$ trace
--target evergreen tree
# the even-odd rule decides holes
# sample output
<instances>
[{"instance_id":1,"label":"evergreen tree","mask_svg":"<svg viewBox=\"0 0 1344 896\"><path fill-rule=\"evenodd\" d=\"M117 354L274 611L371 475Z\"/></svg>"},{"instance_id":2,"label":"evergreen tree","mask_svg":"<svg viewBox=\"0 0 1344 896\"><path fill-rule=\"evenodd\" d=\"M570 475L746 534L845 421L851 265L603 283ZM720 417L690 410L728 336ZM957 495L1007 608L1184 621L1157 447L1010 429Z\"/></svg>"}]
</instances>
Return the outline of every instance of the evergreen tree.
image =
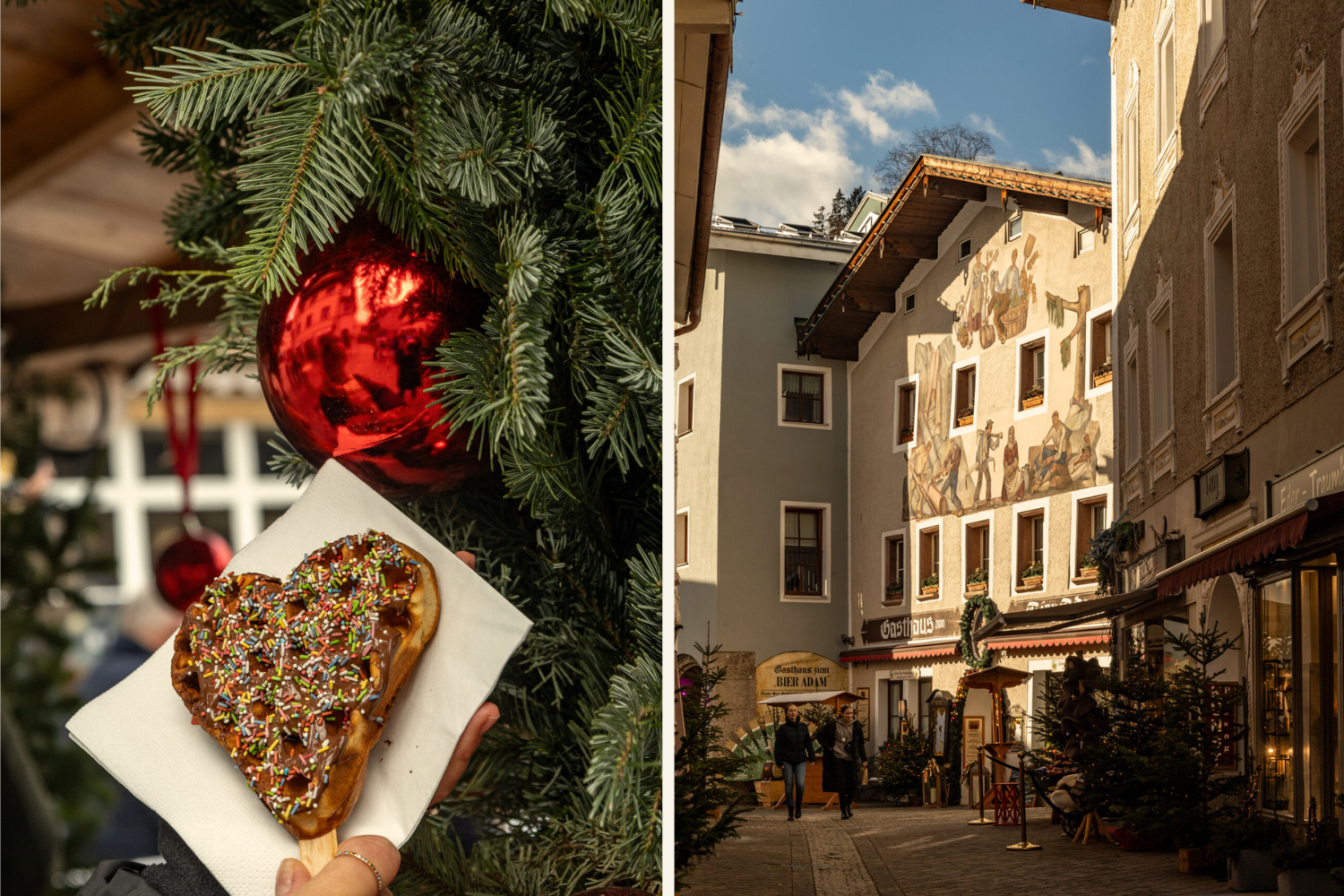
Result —
<instances>
[{"instance_id":1,"label":"evergreen tree","mask_svg":"<svg viewBox=\"0 0 1344 896\"><path fill-rule=\"evenodd\" d=\"M728 671L715 661L720 647L695 646L702 658L699 666L691 668L683 677L682 696L684 731L676 750L675 841L675 873L679 876L697 861L712 855L720 841L735 836L741 810L737 807L744 795L726 786L723 781L736 779L754 761L747 751L736 751L727 746L720 723L730 712L717 692Z\"/></svg>"},{"instance_id":2,"label":"evergreen tree","mask_svg":"<svg viewBox=\"0 0 1344 896\"><path fill-rule=\"evenodd\" d=\"M169 309L210 299L223 302L214 339L165 353L165 373L195 359L204 373L243 368L255 361L257 320L263 303L293 286L301 257L327 244L355 214L373 214L416 250L485 290L491 304L479 329L457 333L437 349L437 401L491 461L493 473L444 498L405 503L404 511L447 545L476 553L478 572L536 623L493 695L502 712L456 792L407 847L398 892L563 893L614 883L652 888L660 877L659 752L661 389L661 12L654 0L208 0L140 0L108 9L99 37L113 60L138 70L136 98L149 109L140 131L145 157L157 167L194 176L164 217L173 244L197 270L131 269L107 279L91 301L107 302L120 282L159 278L158 302ZM468 858L446 823L455 815L471 816L485 837ZM312 471L291 452L276 467L295 477Z\"/></svg>"}]
</instances>

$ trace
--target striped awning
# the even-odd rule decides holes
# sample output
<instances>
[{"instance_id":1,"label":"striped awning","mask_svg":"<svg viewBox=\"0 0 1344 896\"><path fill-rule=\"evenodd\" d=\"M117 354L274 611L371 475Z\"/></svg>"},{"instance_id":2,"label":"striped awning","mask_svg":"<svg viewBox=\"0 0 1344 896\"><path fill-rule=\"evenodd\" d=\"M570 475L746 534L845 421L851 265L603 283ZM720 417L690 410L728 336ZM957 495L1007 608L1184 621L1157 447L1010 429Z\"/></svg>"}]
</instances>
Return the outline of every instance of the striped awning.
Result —
<instances>
[{"instance_id":1,"label":"striped awning","mask_svg":"<svg viewBox=\"0 0 1344 896\"><path fill-rule=\"evenodd\" d=\"M1110 642L1110 633L1109 629L1048 638L1026 638L1009 636L988 639L987 646L997 649L1030 649L1062 647L1083 644L1104 644Z\"/></svg>"},{"instance_id":2,"label":"striped awning","mask_svg":"<svg viewBox=\"0 0 1344 896\"><path fill-rule=\"evenodd\" d=\"M946 656L957 655L959 648L955 642L946 642L920 645L908 645L891 648L866 648L840 652L841 662L865 662L910 659L925 657Z\"/></svg>"}]
</instances>

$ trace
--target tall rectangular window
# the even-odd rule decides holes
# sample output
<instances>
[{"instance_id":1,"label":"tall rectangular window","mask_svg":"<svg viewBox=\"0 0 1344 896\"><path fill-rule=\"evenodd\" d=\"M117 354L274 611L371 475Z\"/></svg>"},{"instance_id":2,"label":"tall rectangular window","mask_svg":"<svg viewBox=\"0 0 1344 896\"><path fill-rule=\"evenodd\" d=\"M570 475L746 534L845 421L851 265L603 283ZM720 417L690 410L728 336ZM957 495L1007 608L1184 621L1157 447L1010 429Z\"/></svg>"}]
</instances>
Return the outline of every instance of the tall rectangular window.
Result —
<instances>
[{"instance_id":1,"label":"tall rectangular window","mask_svg":"<svg viewBox=\"0 0 1344 896\"><path fill-rule=\"evenodd\" d=\"M913 382L899 387L898 400L899 408L898 413L899 443L913 442L915 429L915 410L916 386Z\"/></svg>"},{"instance_id":2,"label":"tall rectangular window","mask_svg":"<svg viewBox=\"0 0 1344 896\"><path fill-rule=\"evenodd\" d=\"M1263 785L1263 805L1268 809L1291 812L1294 808L1293 722L1294 705L1292 581L1286 578L1262 586L1259 642L1261 646L1260 703L1263 719L1260 733L1265 757L1265 771Z\"/></svg>"},{"instance_id":3,"label":"tall rectangular window","mask_svg":"<svg viewBox=\"0 0 1344 896\"><path fill-rule=\"evenodd\" d=\"M955 396L955 426L973 425L976 396L977 377L976 364L971 364L956 371Z\"/></svg>"},{"instance_id":4,"label":"tall rectangular window","mask_svg":"<svg viewBox=\"0 0 1344 896\"><path fill-rule=\"evenodd\" d=\"M677 403L677 435L681 436L691 432L693 428L694 379L689 379L678 384Z\"/></svg>"},{"instance_id":5,"label":"tall rectangular window","mask_svg":"<svg viewBox=\"0 0 1344 896\"><path fill-rule=\"evenodd\" d=\"M675 561L677 566L683 566L688 564L689 516L689 510L684 510L676 513L675 528Z\"/></svg>"},{"instance_id":6,"label":"tall rectangular window","mask_svg":"<svg viewBox=\"0 0 1344 896\"><path fill-rule=\"evenodd\" d=\"M782 373L784 405L784 420L790 422L822 425L824 421L824 377L820 374L786 370Z\"/></svg>"},{"instance_id":7,"label":"tall rectangular window","mask_svg":"<svg viewBox=\"0 0 1344 896\"><path fill-rule=\"evenodd\" d=\"M965 530L966 546L966 555L965 568L968 581L972 573L980 571L989 572L991 553L989 531L989 524L987 522L968 525Z\"/></svg>"},{"instance_id":8,"label":"tall rectangular window","mask_svg":"<svg viewBox=\"0 0 1344 896\"><path fill-rule=\"evenodd\" d=\"M1108 312L1093 319L1091 329L1091 363L1093 388L1110 382L1112 375L1112 314Z\"/></svg>"},{"instance_id":9,"label":"tall rectangular window","mask_svg":"<svg viewBox=\"0 0 1344 896\"><path fill-rule=\"evenodd\" d=\"M1177 113L1176 98L1175 33L1173 16L1167 23L1158 43L1157 104L1157 124L1156 149L1160 156L1175 129Z\"/></svg>"},{"instance_id":10,"label":"tall rectangular window","mask_svg":"<svg viewBox=\"0 0 1344 896\"><path fill-rule=\"evenodd\" d=\"M1022 346L1019 364L1020 373L1019 394L1019 409L1025 409L1043 404L1045 384L1045 355L1044 340L1036 340L1028 344Z\"/></svg>"},{"instance_id":11,"label":"tall rectangular window","mask_svg":"<svg viewBox=\"0 0 1344 896\"><path fill-rule=\"evenodd\" d=\"M1091 549L1091 540L1109 526L1108 510L1106 496L1080 501L1076 509L1077 526L1074 563L1076 575L1083 573L1082 563L1085 556Z\"/></svg>"},{"instance_id":12,"label":"tall rectangular window","mask_svg":"<svg viewBox=\"0 0 1344 896\"><path fill-rule=\"evenodd\" d=\"M1171 430L1174 424L1173 404L1171 318L1169 306L1154 320L1151 339L1152 361L1152 397L1153 439L1158 439Z\"/></svg>"},{"instance_id":13,"label":"tall rectangular window","mask_svg":"<svg viewBox=\"0 0 1344 896\"><path fill-rule=\"evenodd\" d=\"M821 596L823 592L823 571L822 564L823 552L822 533L823 511L818 509L786 508L784 542L785 567L784 571L785 593L791 595Z\"/></svg>"},{"instance_id":14,"label":"tall rectangular window","mask_svg":"<svg viewBox=\"0 0 1344 896\"><path fill-rule=\"evenodd\" d=\"M1200 55L1201 73L1208 70L1224 38L1224 0L1200 0Z\"/></svg>"},{"instance_id":15,"label":"tall rectangular window","mask_svg":"<svg viewBox=\"0 0 1344 896\"><path fill-rule=\"evenodd\" d=\"M939 531L936 527L920 532L920 566L921 586L930 577L940 577L940 556Z\"/></svg>"},{"instance_id":16,"label":"tall rectangular window","mask_svg":"<svg viewBox=\"0 0 1344 896\"><path fill-rule=\"evenodd\" d=\"M1033 576L1041 575L1045 557L1044 509L1018 515L1017 520L1017 556L1018 574L1025 579L1029 574Z\"/></svg>"},{"instance_id":17,"label":"tall rectangular window","mask_svg":"<svg viewBox=\"0 0 1344 896\"><path fill-rule=\"evenodd\" d=\"M1126 224L1139 207L1140 169L1139 163L1140 147L1138 119L1138 102L1131 103L1125 113L1123 154L1124 153L1123 185L1126 214Z\"/></svg>"},{"instance_id":18,"label":"tall rectangular window","mask_svg":"<svg viewBox=\"0 0 1344 896\"><path fill-rule=\"evenodd\" d=\"M1211 293L1208 305L1210 358L1209 363L1211 393L1216 396L1232 383L1236 376L1236 342L1234 258L1234 224L1230 220L1211 242L1208 255L1210 263L1209 286Z\"/></svg>"},{"instance_id":19,"label":"tall rectangular window","mask_svg":"<svg viewBox=\"0 0 1344 896\"><path fill-rule=\"evenodd\" d=\"M892 605L898 605L903 602L905 586L905 573L904 540L900 535L886 539L886 569L885 602Z\"/></svg>"},{"instance_id":20,"label":"tall rectangular window","mask_svg":"<svg viewBox=\"0 0 1344 896\"><path fill-rule=\"evenodd\" d=\"M1125 370L1125 435L1124 439L1126 468L1133 465L1140 457L1139 406L1138 372L1137 355L1128 360Z\"/></svg>"},{"instance_id":21,"label":"tall rectangular window","mask_svg":"<svg viewBox=\"0 0 1344 896\"><path fill-rule=\"evenodd\" d=\"M1288 309L1294 309L1325 277L1321 248L1320 205L1321 201L1320 108L1318 104L1307 116L1289 139L1285 154L1286 169L1286 241L1288 268Z\"/></svg>"}]
</instances>

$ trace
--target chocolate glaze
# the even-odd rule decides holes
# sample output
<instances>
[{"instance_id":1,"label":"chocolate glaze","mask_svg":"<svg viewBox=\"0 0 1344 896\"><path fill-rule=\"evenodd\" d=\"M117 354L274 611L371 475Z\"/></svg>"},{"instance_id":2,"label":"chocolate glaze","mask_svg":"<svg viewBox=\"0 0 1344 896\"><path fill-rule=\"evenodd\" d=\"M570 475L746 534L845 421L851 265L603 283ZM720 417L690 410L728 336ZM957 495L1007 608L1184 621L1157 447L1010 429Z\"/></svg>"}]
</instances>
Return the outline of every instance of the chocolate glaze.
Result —
<instances>
[{"instance_id":1,"label":"chocolate glaze","mask_svg":"<svg viewBox=\"0 0 1344 896\"><path fill-rule=\"evenodd\" d=\"M174 674L189 704L191 713L225 745L249 784L282 824L293 815L314 808L345 748L354 712L381 728L395 695L386 693L392 659L412 623L406 614L409 598L423 580L419 565L396 541L378 532L340 539L309 555L284 583L261 575L229 575L216 580L187 612L178 643L185 634L190 652L189 664Z\"/></svg>"}]
</instances>

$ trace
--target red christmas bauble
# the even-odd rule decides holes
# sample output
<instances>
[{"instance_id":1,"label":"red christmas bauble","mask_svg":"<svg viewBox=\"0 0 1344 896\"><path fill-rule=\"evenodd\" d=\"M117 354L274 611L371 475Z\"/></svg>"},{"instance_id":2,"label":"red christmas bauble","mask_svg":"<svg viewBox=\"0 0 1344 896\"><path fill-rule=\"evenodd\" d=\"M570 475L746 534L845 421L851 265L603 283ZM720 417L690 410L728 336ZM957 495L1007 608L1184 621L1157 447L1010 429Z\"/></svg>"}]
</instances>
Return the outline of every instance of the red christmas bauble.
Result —
<instances>
[{"instance_id":1,"label":"red christmas bauble","mask_svg":"<svg viewBox=\"0 0 1344 896\"><path fill-rule=\"evenodd\" d=\"M179 538L162 551L154 563L155 582L162 597L177 610L184 611L201 596L207 585L223 572L233 554L228 542L220 535L207 529L198 529L193 533L183 532Z\"/></svg>"},{"instance_id":2,"label":"red christmas bauble","mask_svg":"<svg viewBox=\"0 0 1344 896\"><path fill-rule=\"evenodd\" d=\"M304 258L295 291L265 304L258 327L258 365L264 396L281 431L300 454L317 467L333 456L384 497L405 499L443 493L489 467L468 448L466 431L453 433L426 389L431 372L423 364L454 331L479 325L488 302L485 295L439 265L420 257L371 215L348 222L331 246Z\"/></svg>"}]
</instances>

